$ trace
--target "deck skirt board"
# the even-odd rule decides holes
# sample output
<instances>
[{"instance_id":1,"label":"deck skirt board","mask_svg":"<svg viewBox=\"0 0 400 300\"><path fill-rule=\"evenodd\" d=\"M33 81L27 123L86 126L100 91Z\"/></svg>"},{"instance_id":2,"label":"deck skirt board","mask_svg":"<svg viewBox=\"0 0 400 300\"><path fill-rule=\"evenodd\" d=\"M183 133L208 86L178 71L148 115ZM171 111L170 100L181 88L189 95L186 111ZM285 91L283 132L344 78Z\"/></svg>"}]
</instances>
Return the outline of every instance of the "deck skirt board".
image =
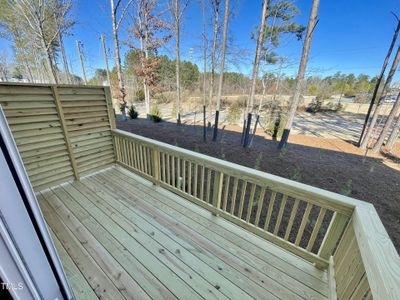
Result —
<instances>
[{"instance_id":1,"label":"deck skirt board","mask_svg":"<svg viewBox=\"0 0 400 300\"><path fill-rule=\"evenodd\" d=\"M87 281L86 285L71 284L78 299L85 299L83 287L91 287L100 298L115 298L111 294L100 295L93 281L93 276L107 274L100 279L116 294L115 299L120 295L126 299L316 299L327 299L327 279L326 272L319 271L306 261L250 233L227 226L226 221L214 216L194 204L187 202L183 205L176 199L145 180L139 179L132 173L113 167L70 183L60 184L38 195L46 221L57 239L57 248L62 247L62 261L74 266ZM250 237L243 238L243 232ZM90 295L94 291L86 291ZM134 294L142 295L134 298Z\"/></svg>"}]
</instances>

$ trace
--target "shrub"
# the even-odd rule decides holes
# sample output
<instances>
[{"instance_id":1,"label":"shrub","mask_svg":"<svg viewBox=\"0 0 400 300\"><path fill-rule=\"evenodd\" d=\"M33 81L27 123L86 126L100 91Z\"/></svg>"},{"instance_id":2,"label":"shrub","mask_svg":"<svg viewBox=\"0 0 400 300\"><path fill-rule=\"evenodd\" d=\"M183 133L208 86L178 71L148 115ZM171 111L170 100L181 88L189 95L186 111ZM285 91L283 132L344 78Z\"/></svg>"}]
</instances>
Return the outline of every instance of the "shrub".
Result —
<instances>
[{"instance_id":1,"label":"shrub","mask_svg":"<svg viewBox=\"0 0 400 300\"><path fill-rule=\"evenodd\" d=\"M306 113L307 112L314 114L320 111L321 111L322 105L322 101L318 99L313 99L311 103L310 103L306 109Z\"/></svg>"},{"instance_id":2,"label":"shrub","mask_svg":"<svg viewBox=\"0 0 400 300\"><path fill-rule=\"evenodd\" d=\"M157 123L162 121L162 117L161 112L158 106L156 105L152 107L150 113L150 118L153 122Z\"/></svg>"},{"instance_id":3,"label":"shrub","mask_svg":"<svg viewBox=\"0 0 400 300\"><path fill-rule=\"evenodd\" d=\"M143 102L145 99L145 95L144 90L138 90L137 92L136 90L135 97L135 101L138 102Z\"/></svg>"},{"instance_id":4,"label":"shrub","mask_svg":"<svg viewBox=\"0 0 400 300\"><path fill-rule=\"evenodd\" d=\"M267 125L266 129L265 127L265 132L273 137L273 139L279 138L283 135L284 128L286 121L286 115L280 111L276 114L275 118L272 118Z\"/></svg>"},{"instance_id":5,"label":"shrub","mask_svg":"<svg viewBox=\"0 0 400 300\"><path fill-rule=\"evenodd\" d=\"M241 113L241 107L240 102L236 101L229 106L228 111L227 119L230 124L233 124L237 122L240 117Z\"/></svg>"},{"instance_id":6,"label":"shrub","mask_svg":"<svg viewBox=\"0 0 400 300\"><path fill-rule=\"evenodd\" d=\"M132 107L131 105L128 111L128 115L129 115L131 119L136 119L138 116L138 112L136 110L135 106L132 105Z\"/></svg>"}]
</instances>

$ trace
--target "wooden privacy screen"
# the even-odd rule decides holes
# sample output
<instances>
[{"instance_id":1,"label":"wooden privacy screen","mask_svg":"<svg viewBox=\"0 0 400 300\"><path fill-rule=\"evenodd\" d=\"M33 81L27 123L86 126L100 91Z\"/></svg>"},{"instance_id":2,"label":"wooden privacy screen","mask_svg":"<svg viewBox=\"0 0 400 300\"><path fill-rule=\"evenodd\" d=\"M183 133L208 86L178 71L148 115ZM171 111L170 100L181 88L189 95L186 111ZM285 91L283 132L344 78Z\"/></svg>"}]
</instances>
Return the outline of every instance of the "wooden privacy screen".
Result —
<instances>
[{"instance_id":1,"label":"wooden privacy screen","mask_svg":"<svg viewBox=\"0 0 400 300\"><path fill-rule=\"evenodd\" d=\"M333 257L335 273L337 297L339 300L344 299L371 299L372 297L370 288L367 276L355 234L352 221L350 221L344 234Z\"/></svg>"},{"instance_id":2,"label":"wooden privacy screen","mask_svg":"<svg viewBox=\"0 0 400 300\"><path fill-rule=\"evenodd\" d=\"M115 126L111 108L111 99L109 89L101 87L41 85L0 84L0 104L3 109L33 187L37 191L57 183L64 182L85 175L99 168L103 168L115 162L113 145L110 128Z\"/></svg>"}]
</instances>

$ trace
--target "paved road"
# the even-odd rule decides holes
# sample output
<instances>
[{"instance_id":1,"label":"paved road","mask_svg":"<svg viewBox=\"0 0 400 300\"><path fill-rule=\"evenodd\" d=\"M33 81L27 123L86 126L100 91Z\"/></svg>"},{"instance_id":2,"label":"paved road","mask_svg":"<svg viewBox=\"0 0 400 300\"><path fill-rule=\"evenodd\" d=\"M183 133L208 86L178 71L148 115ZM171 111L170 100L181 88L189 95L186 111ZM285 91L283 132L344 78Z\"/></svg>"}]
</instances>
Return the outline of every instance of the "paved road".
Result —
<instances>
[{"instance_id":1,"label":"paved road","mask_svg":"<svg viewBox=\"0 0 400 300\"><path fill-rule=\"evenodd\" d=\"M318 113L314 115L306 112L301 112L296 115L292 132L305 135L329 138L335 138L345 140L357 141L361 132L365 116L362 114L357 114L346 112L341 112L337 113L331 112ZM182 115L182 122L189 124L193 124L195 121L199 123L202 119L202 111L194 111L190 112L187 112ZM172 109L168 108L161 108L161 112L165 121L175 122L175 118L171 117ZM220 122L223 124L228 124L226 111L221 111L220 116ZM136 106L142 117L145 117L145 108L143 104L140 104ZM384 120L380 121L378 119L379 128L375 133L377 136L384 123ZM265 119L261 119L261 124L265 124L269 121ZM238 125L242 126L243 119L237 121Z\"/></svg>"}]
</instances>

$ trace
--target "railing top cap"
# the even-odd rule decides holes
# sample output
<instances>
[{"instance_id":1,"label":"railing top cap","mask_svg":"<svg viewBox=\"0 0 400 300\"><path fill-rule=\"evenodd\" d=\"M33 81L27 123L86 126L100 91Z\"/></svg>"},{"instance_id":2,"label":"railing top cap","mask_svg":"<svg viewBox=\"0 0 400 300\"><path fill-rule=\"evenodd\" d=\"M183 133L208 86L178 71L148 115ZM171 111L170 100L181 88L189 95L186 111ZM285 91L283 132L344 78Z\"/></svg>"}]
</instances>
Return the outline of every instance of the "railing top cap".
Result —
<instances>
[{"instance_id":1,"label":"railing top cap","mask_svg":"<svg viewBox=\"0 0 400 300\"><path fill-rule=\"evenodd\" d=\"M294 190L298 193L305 197L313 197L322 200L332 202L343 207L346 207L352 210L357 206L369 207L373 207L373 205L367 202L359 200L339 194L301 183L281 177L226 161L182 148L141 136L121 130L116 129L112 131L117 134L135 139L148 144L168 151L175 152L206 164L210 164L214 169L231 170L264 182L273 188Z\"/></svg>"}]
</instances>

